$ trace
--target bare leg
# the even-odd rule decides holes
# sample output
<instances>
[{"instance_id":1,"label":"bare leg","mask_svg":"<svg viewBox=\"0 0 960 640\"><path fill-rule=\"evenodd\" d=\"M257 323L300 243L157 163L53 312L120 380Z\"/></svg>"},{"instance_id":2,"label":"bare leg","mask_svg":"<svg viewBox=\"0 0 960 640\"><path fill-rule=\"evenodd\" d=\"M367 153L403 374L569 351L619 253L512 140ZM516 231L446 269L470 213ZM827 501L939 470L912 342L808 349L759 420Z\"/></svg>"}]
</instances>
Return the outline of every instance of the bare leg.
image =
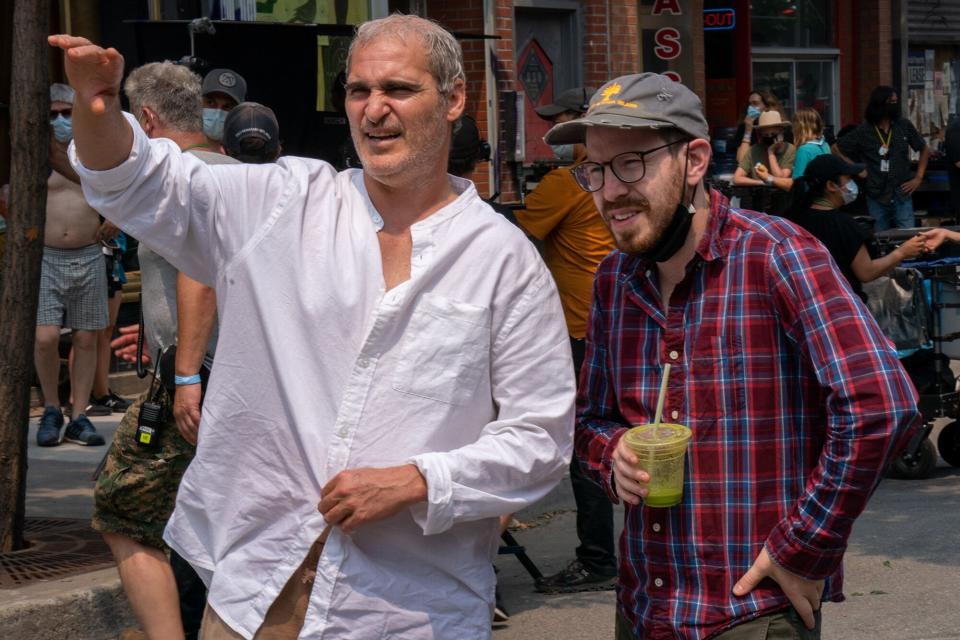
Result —
<instances>
[{"instance_id":1,"label":"bare leg","mask_svg":"<svg viewBox=\"0 0 960 640\"><path fill-rule=\"evenodd\" d=\"M109 325L97 333L97 359L96 372L93 384L93 395L100 399L109 393L109 386L108 377L111 358L110 342L113 336L114 329L122 298L121 292L117 291L114 296L108 299L109 317Z\"/></svg>"},{"instance_id":2,"label":"bare leg","mask_svg":"<svg viewBox=\"0 0 960 640\"><path fill-rule=\"evenodd\" d=\"M128 537L117 534L105 533L103 536L114 556L125 592L140 626L150 640L182 640L184 636L181 619L177 589L172 570L165 554L158 549L141 544Z\"/></svg>"},{"instance_id":3,"label":"bare leg","mask_svg":"<svg viewBox=\"0 0 960 640\"><path fill-rule=\"evenodd\" d=\"M83 413L89 401L97 360L96 341L97 331L91 330L74 330L72 339L73 343L74 357L71 369L71 386L73 402L73 409L71 418L74 419Z\"/></svg>"},{"instance_id":4,"label":"bare leg","mask_svg":"<svg viewBox=\"0 0 960 640\"><path fill-rule=\"evenodd\" d=\"M35 365L45 405L59 407L58 387L59 369L59 354L58 349L60 333L60 327L51 325L39 325L36 329L36 336L34 353Z\"/></svg>"}]
</instances>

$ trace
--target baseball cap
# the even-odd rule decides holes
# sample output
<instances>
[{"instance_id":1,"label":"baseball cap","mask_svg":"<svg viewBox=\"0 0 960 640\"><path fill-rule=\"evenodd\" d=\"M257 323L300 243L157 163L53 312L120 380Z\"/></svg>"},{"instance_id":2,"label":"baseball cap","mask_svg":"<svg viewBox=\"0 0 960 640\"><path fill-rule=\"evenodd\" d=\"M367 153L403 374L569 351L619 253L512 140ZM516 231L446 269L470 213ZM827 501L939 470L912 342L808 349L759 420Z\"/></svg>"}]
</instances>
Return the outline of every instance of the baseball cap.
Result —
<instances>
[{"instance_id":1,"label":"baseball cap","mask_svg":"<svg viewBox=\"0 0 960 640\"><path fill-rule=\"evenodd\" d=\"M862 172L865 168L865 164L848 163L838 156L831 154L822 154L810 161L804 171L804 179L811 184L825 184L828 180L839 184L839 177L843 175L854 176Z\"/></svg>"},{"instance_id":2,"label":"baseball cap","mask_svg":"<svg viewBox=\"0 0 960 640\"><path fill-rule=\"evenodd\" d=\"M238 103L244 102L247 86L244 78L237 73L229 69L219 68L221 69L214 69L207 73L203 80L202 84L201 95L206 95L219 92L228 95Z\"/></svg>"},{"instance_id":3,"label":"baseball cap","mask_svg":"<svg viewBox=\"0 0 960 640\"><path fill-rule=\"evenodd\" d=\"M580 114L586 112L589 105L590 99L594 94L595 89L587 87L578 87L564 91L550 104L535 108L535 112L541 117L545 119L550 119L564 112L574 112Z\"/></svg>"},{"instance_id":4,"label":"baseball cap","mask_svg":"<svg viewBox=\"0 0 960 640\"><path fill-rule=\"evenodd\" d=\"M75 99L75 92L73 88L68 85L61 83L54 83L50 85L50 102L63 102L73 104Z\"/></svg>"},{"instance_id":5,"label":"baseball cap","mask_svg":"<svg viewBox=\"0 0 960 640\"><path fill-rule=\"evenodd\" d=\"M652 73L644 73L622 76L608 82L595 93L584 117L556 125L550 129L544 138L544 142L551 145L583 143L589 127L603 127L619 129L677 129L695 138L710 139L709 130L699 97L685 85L676 82L664 75Z\"/></svg>"},{"instance_id":6,"label":"baseball cap","mask_svg":"<svg viewBox=\"0 0 960 640\"><path fill-rule=\"evenodd\" d=\"M279 126L275 114L270 108L255 102L243 102L228 112L224 124L223 145L229 155L243 162L260 163L273 161L279 147Z\"/></svg>"}]
</instances>

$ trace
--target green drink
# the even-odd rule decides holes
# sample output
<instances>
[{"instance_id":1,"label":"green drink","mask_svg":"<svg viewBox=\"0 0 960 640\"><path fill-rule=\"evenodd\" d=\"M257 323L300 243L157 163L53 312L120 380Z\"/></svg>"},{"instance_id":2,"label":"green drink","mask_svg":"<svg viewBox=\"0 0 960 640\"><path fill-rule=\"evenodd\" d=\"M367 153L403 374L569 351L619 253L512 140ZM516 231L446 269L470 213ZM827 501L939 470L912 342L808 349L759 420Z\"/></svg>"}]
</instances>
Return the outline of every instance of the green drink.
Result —
<instances>
[{"instance_id":1,"label":"green drink","mask_svg":"<svg viewBox=\"0 0 960 640\"><path fill-rule=\"evenodd\" d=\"M624 436L625 442L639 459L638 468L647 472L650 476L645 504L650 507L670 507L680 503L682 496L686 451L692 432L688 427L676 424L662 423L657 425L650 424L637 426L629 430Z\"/></svg>"}]
</instances>

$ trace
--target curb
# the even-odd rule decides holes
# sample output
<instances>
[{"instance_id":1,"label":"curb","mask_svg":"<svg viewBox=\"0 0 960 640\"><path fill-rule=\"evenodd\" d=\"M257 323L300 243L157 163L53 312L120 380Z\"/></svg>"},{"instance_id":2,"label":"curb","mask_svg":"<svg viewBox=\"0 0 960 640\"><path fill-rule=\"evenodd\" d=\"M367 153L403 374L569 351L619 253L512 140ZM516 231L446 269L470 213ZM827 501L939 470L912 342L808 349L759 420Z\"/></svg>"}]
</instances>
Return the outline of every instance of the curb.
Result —
<instances>
[{"instance_id":1,"label":"curb","mask_svg":"<svg viewBox=\"0 0 960 640\"><path fill-rule=\"evenodd\" d=\"M0 626L3 630L3 637L18 640L115 640L124 629L137 624L128 603L115 567L49 582L40 583L3 593L3 602L0 606Z\"/></svg>"}]
</instances>

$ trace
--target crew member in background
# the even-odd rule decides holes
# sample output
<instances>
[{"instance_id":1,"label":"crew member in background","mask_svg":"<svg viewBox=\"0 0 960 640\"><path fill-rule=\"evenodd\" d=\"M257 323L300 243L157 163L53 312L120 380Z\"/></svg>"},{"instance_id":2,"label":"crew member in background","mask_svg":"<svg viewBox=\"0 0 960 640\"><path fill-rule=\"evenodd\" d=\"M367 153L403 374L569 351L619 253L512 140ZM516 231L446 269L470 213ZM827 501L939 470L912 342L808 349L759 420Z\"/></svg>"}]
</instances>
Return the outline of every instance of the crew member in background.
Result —
<instances>
[{"instance_id":1,"label":"crew member in background","mask_svg":"<svg viewBox=\"0 0 960 640\"><path fill-rule=\"evenodd\" d=\"M529 234L543 242L544 258L557 284L570 338L575 370L578 377L584 357L586 328L595 271L604 257L614 249L615 245L597 210L592 197L578 186L570 170L585 158L583 144L554 146L558 156L570 156L573 165L559 168L544 175L538 185L525 199L525 208L516 212L517 223ZM575 455L570 463L570 473L577 510L577 535L580 543L576 550L576 558L561 571L545 578L537 586L538 590L548 593L611 589L616 585L617 565L614 539L612 506L601 487L584 476ZM556 124L582 118L595 91L590 88L575 88L561 94L557 102L537 109L538 114Z\"/></svg>"},{"instance_id":2,"label":"crew member in background","mask_svg":"<svg viewBox=\"0 0 960 640\"><path fill-rule=\"evenodd\" d=\"M927 143L910 121L902 117L898 94L894 88L882 85L873 91L864 115L865 122L837 141L838 150L849 162L866 164L865 192L868 211L875 222L874 231L882 231L893 228L911 228L915 226L912 194L921 184L926 171L929 155ZM911 172L910 149L920 153L916 173Z\"/></svg>"},{"instance_id":3,"label":"crew member in background","mask_svg":"<svg viewBox=\"0 0 960 640\"><path fill-rule=\"evenodd\" d=\"M246 82L242 76L234 71L229 69L220 68L212 70L206 74L203 80L201 89L202 97L202 108L203 132L207 138L208 151L219 152L223 136L225 120L229 111L245 100L247 88Z\"/></svg>"}]
</instances>

